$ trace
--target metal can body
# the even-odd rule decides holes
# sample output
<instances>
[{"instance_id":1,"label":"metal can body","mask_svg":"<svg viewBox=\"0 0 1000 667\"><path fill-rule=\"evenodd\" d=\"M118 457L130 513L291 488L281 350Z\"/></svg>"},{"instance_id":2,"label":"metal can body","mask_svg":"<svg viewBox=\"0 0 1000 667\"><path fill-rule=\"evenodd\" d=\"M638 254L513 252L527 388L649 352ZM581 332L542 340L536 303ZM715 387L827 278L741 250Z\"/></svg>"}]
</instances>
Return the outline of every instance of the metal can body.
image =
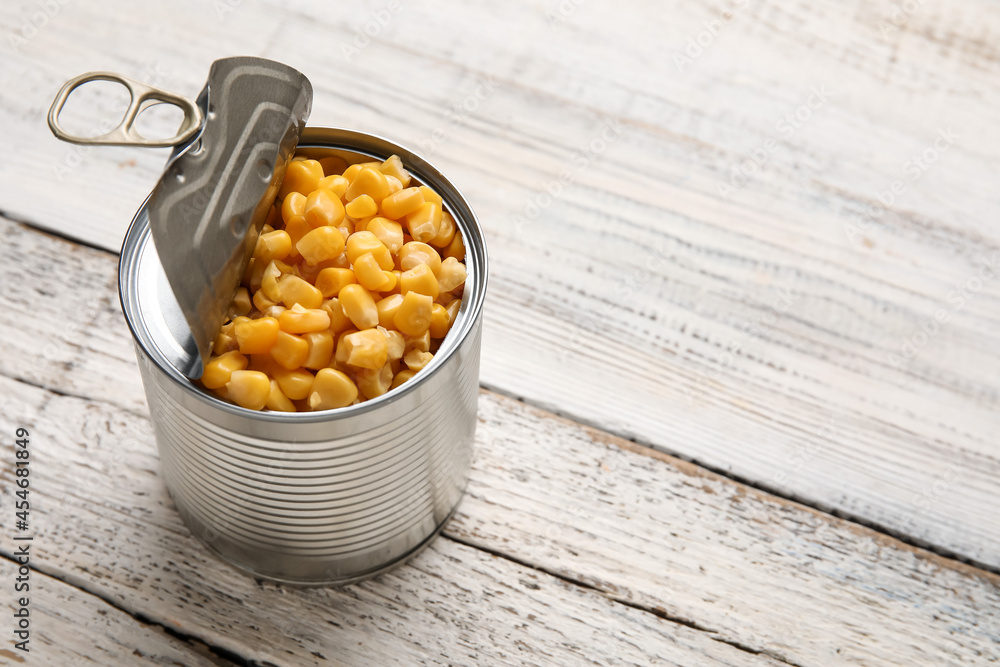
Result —
<instances>
[{"instance_id":1,"label":"metal can body","mask_svg":"<svg viewBox=\"0 0 1000 667\"><path fill-rule=\"evenodd\" d=\"M295 584L338 584L365 578L398 564L424 546L439 532L461 499L471 462L476 420L482 316L487 270L482 230L461 194L434 168L405 149L378 137L342 130L307 128L299 143L301 154L333 152L357 160L399 155L418 181L441 192L465 239L469 274L458 319L431 364L413 379L385 395L354 406L323 412L294 414L250 411L221 401L185 379L169 362L169 348L186 346L182 328L171 309L169 289L155 256L144 205L133 221L122 250L120 284L123 309L132 330L166 484L182 518L195 535L223 559L255 575Z\"/></svg>"}]
</instances>

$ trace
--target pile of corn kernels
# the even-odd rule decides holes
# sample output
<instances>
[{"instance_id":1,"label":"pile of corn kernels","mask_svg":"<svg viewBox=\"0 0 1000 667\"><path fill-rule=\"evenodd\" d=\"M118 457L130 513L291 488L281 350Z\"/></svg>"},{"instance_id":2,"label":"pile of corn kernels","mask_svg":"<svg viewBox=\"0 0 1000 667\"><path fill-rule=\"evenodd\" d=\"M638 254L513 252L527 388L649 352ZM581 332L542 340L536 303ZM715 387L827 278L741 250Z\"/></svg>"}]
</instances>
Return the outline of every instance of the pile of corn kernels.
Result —
<instances>
[{"instance_id":1,"label":"pile of corn kernels","mask_svg":"<svg viewBox=\"0 0 1000 667\"><path fill-rule=\"evenodd\" d=\"M466 275L464 242L452 216L443 210L442 197L427 186L410 186L411 179L397 155L383 161L349 165L340 157L313 159L295 157L288 167L275 202L231 306L229 319L221 328L201 379L203 386L224 399L249 409L293 412L339 408L380 396L411 378L427 366L458 315Z\"/></svg>"}]
</instances>

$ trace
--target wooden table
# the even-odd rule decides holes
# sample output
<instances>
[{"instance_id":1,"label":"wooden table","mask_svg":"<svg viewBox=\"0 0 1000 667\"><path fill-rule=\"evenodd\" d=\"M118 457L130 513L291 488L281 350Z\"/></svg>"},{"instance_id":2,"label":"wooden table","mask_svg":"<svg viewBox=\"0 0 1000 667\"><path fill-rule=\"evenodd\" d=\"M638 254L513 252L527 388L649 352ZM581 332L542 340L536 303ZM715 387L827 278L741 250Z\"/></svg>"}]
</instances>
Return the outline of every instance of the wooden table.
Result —
<instances>
[{"instance_id":1,"label":"wooden table","mask_svg":"<svg viewBox=\"0 0 1000 667\"><path fill-rule=\"evenodd\" d=\"M1000 661L1000 187L1000 8L996 3L728 1L705 3L574 0L293 3L229 0L156 3L12 0L1 8L0 269L3 291L0 368L3 503L0 514L3 605L14 607L13 432L20 425L32 433L31 654L13 650L11 613L3 613L3 664L716 665L983 665ZM255 581L222 566L186 531L165 491L131 344L116 294L116 253L127 224L163 166L165 150L83 149L55 141L44 124L47 107L62 81L87 70L108 69L193 97L201 87L212 59L254 53L299 67L315 84L313 123L379 133L424 152L464 190L485 224L493 270L486 312L476 457L467 496L441 538L412 562L374 580L341 589L297 589ZM75 127L93 132L122 106L120 95L82 90Z\"/></svg>"}]
</instances>

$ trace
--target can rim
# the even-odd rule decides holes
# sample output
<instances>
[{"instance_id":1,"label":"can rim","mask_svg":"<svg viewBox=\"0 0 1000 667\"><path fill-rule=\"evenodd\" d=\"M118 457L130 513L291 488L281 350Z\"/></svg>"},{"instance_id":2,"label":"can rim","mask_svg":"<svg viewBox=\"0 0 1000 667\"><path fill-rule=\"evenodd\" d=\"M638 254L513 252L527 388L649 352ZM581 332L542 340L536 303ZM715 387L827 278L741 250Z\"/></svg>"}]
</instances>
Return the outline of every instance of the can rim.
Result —
<instances>
[{"instance_id":1,"label":"can rim","mask_svg":"<svg viewBox=\"0 0 1000 667\"><path fill-rule=\"evenodd\" d=\"M384 159L396 153L418 180L434 187L442 196L464 236L468 273L474 288L464 292L459 331L450 331L431 363L408 381L378 397L349 406L327 410L291 413L248 409L221 399L198 387L167 361L166 356L156 347L147 330L136 323L142 319L134 283L144 244L151 241L147 211L149 196L145 199L133 218L123 241L119 262L119 298L125 319L134 340L164 374L207 406L240 417L250 416L259 420L281 424L322 422L334 418L348 418L363 415L400 400L423 385L447 363L474 330L482 312L488 279L488 260L483 229L475 213L464 196L452 182L420 155L379 135L341 128L314 126L305 128L297 148L324 148L347 151Z\"/></svg>"}]
</instances>

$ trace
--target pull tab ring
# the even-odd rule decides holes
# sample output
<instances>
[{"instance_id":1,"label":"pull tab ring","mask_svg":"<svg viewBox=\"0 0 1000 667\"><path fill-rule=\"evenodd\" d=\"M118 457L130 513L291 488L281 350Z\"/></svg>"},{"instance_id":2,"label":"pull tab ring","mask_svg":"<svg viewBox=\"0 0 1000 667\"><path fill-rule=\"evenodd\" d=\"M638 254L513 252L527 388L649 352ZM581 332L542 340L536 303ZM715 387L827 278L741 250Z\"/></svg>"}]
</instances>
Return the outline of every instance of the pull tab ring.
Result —
<instances>
[{"instance_id":1,"label":"pull tab ring","mask_svg":"<svg viewBox=\"0 0 1000 667\"><path fill-rule=\"evenodd\" d=\"M107 145L157 147L168 147L182 144L192 138L200 130L204 119L202 111L193 101L181 96L128 78L111 72L89 72L67 81L59 91L49 110L48 125L55 136L61 140L80 145ZM130 103L122 121L111 132L95 137L81 137L69 133L59 124L59 115L72 92L81 85L93 81L109 81L121 84L130 92ZM140 112L158 103L166 103L180 108L185 115L174 137L162 139L151 139L141 136L134 127L135 121Z\"/></svg>"}]
</instances>

